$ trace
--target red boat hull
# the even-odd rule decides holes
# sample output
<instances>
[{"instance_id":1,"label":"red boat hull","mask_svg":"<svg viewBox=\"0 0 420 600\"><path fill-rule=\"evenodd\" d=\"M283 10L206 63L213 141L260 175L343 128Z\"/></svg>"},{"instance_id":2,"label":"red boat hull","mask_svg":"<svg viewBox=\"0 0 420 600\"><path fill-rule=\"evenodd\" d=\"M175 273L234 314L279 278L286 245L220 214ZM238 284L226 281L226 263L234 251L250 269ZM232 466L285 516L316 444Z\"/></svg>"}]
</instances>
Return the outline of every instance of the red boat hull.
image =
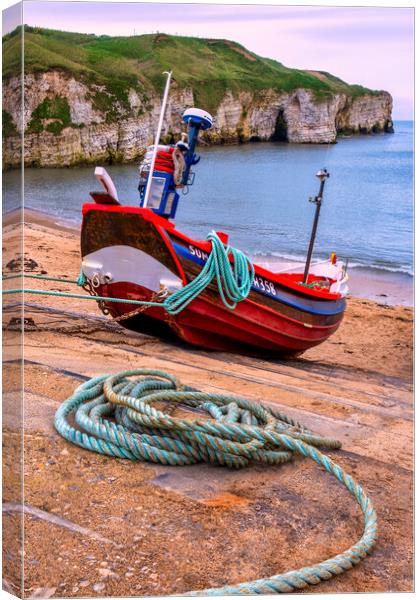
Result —
<instances>
[{"instance_id":1,"label":"red boat hull","mask_svg":"<svg viewBox=\"0 0 420 600\"><path fill-rule=\"evenodd\" d=\"M343 317L345 302L339 295L303 287L290 275L279 276L256 266L256 278L250 295L233 310L228 309L222 302L214 285L210 286L178 315L170 315L163 308L153 307L133 311L133 305L121 303L106 303L106 307L113 317L117 318L122 326L139 331L163 335L172 333L188 343L207 348L229 351L250 352L260 351L266 354L293 356L321 343L336 331ZM111 273L110 282L101 282L96 291L100 296L141 300L155 299L159 281L172 277L182 285L193 279L200 270L210 249L209 243L196 241L175 230L172 224L146 209L85 205L82 232L82 255L88 277L90 265L101 265L102 274L108 269Z\"/></svg>"}]
</instances>

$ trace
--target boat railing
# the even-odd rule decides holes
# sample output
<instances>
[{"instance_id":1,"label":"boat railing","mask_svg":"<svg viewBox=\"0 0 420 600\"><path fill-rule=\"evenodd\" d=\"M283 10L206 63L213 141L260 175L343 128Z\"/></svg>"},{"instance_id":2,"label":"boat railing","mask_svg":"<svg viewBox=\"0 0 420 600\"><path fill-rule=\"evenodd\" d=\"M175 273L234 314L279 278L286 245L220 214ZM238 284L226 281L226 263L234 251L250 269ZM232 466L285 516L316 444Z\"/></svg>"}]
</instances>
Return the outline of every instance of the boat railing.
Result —
<instances>
[{"instance_id":1,"label":"boat railing","mask_svg":"<svg viewBox=\"0 0 420 600\"><path fill-rule=\"evenodd\" d=\"M301 265L305 265L305 261L301 261L296 264L296 266L289 267L285 269L283 269L279 271L274 271L277 273L275 274L288 273L293 272L301 268ZM312 263L311 268L315 267L322 264L326 264L330 262L330 259L325 259L327 260L320 261L316 263Z\"/></svg>"}]
</instances>

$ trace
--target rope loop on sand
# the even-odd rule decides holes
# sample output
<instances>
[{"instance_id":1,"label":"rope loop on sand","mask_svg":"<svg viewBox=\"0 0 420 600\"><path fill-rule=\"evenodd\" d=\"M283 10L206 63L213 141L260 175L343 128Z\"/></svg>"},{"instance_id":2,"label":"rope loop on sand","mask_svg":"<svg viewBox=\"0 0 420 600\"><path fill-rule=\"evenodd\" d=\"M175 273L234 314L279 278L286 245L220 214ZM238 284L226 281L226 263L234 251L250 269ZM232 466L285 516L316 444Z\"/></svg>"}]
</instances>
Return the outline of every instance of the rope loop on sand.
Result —
<instances>
[{"instance_id":1,"label":"rope loop on sand","mask_svg":"<svg viewBox=\"0 0 420 600\"><path fill-rule=\"evenodd\" d=\"M106 302L123 303L149 307L162 307L171 315L175 315L181 312L215 280L221 300L228 309L235 310L237 303L246 299L250 292L255 275L254 267L251 260L241 251L223 244L216 232L212 230L206 238L212 243L212 249L206 262L199 274L193 280L183 287L169 295L163 302L143 301L121 298L115 298L96 295L92 296L49 290L41 290L28 288L3 290L4 295L23 293L80 299L87 299ZM24 277L57 282L76 284L81 287L88 281L82 270L76 280L71 280L40 275L23 274ZM3 280L18 278L22 275L3 276Z\"/></svg>"},{"instance_id":2,"label":"rope loop on sand","mask_svg":"<svg viewBox=\"0 0 420 600\"><path fill-rule=\"evenodd\" d=\"M60 406L55 415L55 427L64 438L85 449L115 457L179 466L202 462L209 462L233 468L242 468L252 463L276 465L289 461L295 453L310 458L338 479L356 499L364 516L364 532L359 541L343 553L317 564L270 577L240 584L191 592L187 595L265 594L289 593L331 578L355 566L373 549L377 535L376 512L361 486L318 448L339 449L340 442L319 436L275 409L242 397L204 392L184 385L174 376L163 371L146 369L124 371L116 375L102 375L91 379L77 388L72 396ZM182 418L173 416L173 411L178 408L196 414L196 418Z\"/></svg>"}]
</instances>

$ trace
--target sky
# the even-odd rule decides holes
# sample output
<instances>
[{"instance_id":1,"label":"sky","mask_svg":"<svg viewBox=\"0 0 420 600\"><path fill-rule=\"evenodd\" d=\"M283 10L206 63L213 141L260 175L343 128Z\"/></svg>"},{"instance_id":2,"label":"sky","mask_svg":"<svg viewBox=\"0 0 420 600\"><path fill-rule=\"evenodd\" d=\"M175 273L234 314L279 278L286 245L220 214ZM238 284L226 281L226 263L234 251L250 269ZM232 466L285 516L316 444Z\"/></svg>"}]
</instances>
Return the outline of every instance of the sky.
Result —
<instances>
[{"instance_id":1,"label":"sky","mask_svg":"<svg viewBox=\"0 0 420 600\"><path fill-rule=\"evenodd\" d=\"M24 22L30 25L79 32L114 35L136 35L158 31L164 33L228 39L238 42L259 55L275 59L289 67L328 71L349 83L357 83L373 89L384 89L392 94L394 101L393 119L412 119L414 102L414 12L413 8L321 6L306 6L247 4L183 4L104 2L40 2L32 0L24 2ZM3 34L15 27L5 12L3 18Z\"/></svg>"}]
</instances>

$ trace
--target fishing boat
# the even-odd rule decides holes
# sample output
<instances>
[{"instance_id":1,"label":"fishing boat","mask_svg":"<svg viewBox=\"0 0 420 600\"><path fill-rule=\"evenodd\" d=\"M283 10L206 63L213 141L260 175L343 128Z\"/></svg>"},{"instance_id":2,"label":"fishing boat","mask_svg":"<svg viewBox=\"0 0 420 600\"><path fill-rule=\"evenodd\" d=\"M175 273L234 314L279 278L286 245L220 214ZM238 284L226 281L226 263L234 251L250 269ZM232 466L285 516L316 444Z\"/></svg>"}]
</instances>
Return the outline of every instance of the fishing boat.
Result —
<instances>
[{"instance_id":1,"label":"fishing boat","mask_svg":"<svg viewBox=\"0 0 420 600\"><path fill-rule=\"evenodd\" d=\"M313 199L316 209L305 268L275 273L255 263L249 266L253 276L246 297L230 306L222 300L216 278L212 281L177 314L170 313L164 306L164 299L184 289L200 275L212 252L212 240L198 240L178 230L174 221L179 199L178 188L191 186L195 177L190 168L200 162L195 149L200 132L211 128L213 123L211 114L193 107L184 111L183 120L188 128L188 138L184 137L176 147L158 145L171 74L168 74L160 121L156 134L154 146L150 148L140 169L140 206L120 205L117 190L103 167L96 168L96 176L103 186L103 192L91 192L92 202L84 204L81 237L82 268L88 292L106 299L97 301L101 310L130 330L166 337L177 337L195 346L210 349L247 353L261 353L286 357L296 356L328 339L339 327L346 307L347 275L345 266L333 253L327 261L313 265L311 261L325 183L329 175L325 168L316 173L320 183L318 195ZM225 248L229 248L229 233L218 230L217 236ZM138 306L116 301L112 299L136 300L151 303ZM177 173L177 161L184 162L184 169ZM234 257L230 254L229 260L233 269Z\"/></svg>"}]
</instances>

